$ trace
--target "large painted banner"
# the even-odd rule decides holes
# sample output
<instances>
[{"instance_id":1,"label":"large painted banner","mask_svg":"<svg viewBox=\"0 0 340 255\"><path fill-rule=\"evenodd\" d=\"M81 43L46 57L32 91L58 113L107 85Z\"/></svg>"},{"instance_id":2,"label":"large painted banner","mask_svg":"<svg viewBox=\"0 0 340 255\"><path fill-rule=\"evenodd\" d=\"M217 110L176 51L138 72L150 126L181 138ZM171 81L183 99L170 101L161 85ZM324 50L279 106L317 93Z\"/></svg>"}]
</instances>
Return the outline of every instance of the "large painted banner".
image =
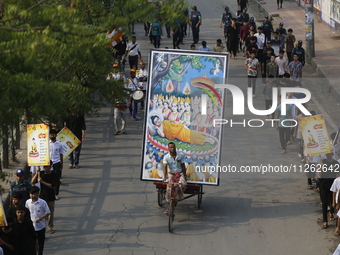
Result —
<instances>
[{"instance_id":1,"label":"large painted banner","mask_svg":"<svg viewBox=\"0 0 340 255\"><path fill-rule=\"evenodd\" d=\"M331 153L332 149L327 132L327 130L323 115L315 115L317 116L312 116L304 118L299 119L299 123L302 134L304 141L305 151L308 156L313 156Z\"/></svg>"},{"instance_id":2,"label":"large painted banner","mask_svg":"<svg viewBox=\"0 0 340 255\"><path fill-rule=\"evenodd\" d=\"M149 77L147 95L147 104L144 128L144 137L142 159L141 180L161 181L163 174L163 158L168 152L168 142L174 142L178 152L184 153L187 169L188 183L193 183L219 185L219 175L216 170L220 160L222 133L222 125L213 126L213 119L221 119L223 115L223 106L224 96L223 89L216 88L214 84L224 84L226 80L229 55L221 53L169 50L151 50L149 65ZM206 103L206 109L202 109L202 97Z\"/></svg>"},{"instance_id":3,"label":"large painted banner","mask_svg":"<svg viewBox=\"0 0 340 255\"><path fill-rule=\"evenodd\" d=\"M70 153L76 149L81 143L81 141L73 134L71 130L66 127L64 127L57 135L57 140L62 144L63 154L63 160L66 160Z\"/></svg>"},{"instance_id":4,"label":"large painted banner","mask_svg":"<svg viewBox=\"0 0 340 255\"><path fill-rule=\"evenodd\" d=\"M43 166L48 165L50 164L49 141L49 129L48 125L44 124L30 124L32 125L27 125L27 140L28 166Z\"/></svg>"}]
</instances>

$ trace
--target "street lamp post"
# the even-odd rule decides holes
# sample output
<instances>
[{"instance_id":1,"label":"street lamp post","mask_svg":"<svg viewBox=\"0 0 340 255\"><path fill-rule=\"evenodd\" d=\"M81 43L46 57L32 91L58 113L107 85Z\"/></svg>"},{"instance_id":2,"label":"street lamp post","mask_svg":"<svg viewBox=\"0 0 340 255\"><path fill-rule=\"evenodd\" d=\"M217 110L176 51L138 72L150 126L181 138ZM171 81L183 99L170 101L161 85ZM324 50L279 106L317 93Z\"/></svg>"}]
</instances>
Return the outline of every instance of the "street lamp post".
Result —
<instances>
[{"instance_id":1,"label":"street lamp post","mask_svg":"<svg viewBox=\"0 0 340 255\"><path fill-rule=\"evenodd\" d=\"M305 3L306 6L305 11L306 11L305 16L305 21L306 41L306 59L308 64L311 64L311 59L316 56L315 55L315 48L314 29L314 13L313 0L306 0Z\"/></svg>"}]
</instances>

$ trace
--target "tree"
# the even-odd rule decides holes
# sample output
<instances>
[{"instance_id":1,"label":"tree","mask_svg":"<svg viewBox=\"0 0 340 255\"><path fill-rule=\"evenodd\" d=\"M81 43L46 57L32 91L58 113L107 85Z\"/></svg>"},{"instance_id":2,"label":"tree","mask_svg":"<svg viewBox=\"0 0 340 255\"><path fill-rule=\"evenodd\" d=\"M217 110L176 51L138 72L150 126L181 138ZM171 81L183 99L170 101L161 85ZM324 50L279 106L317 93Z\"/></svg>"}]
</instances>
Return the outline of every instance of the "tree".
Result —
<instances>
[{"instance_id":1,"label":"tree","mask_svg":"<svg viewBox=\"0 0 340 255\"><path fill-rule=\"evenodd\" d=\"M49 0L1 0L0 5L0 57L0 78L1 82L0 91L0 121L3 138L9 136L7 129L15 124L19 117L22 124L55 121L68 115L70 109L76 112L92 113L97 111L107 102L114 103L116 98L123 96L122 84L112 81L106 81L107 74L111 71L112 49L108 47L107 31L121 27L123 31L128 31L128 25L132 22L144 21L145 17L155 10L155 4L149 3L145 0ZM170 0L157 5L159 13L167 13L169 17L177 17L187 5L181 0Z\"/></svg>"}]
</instances>

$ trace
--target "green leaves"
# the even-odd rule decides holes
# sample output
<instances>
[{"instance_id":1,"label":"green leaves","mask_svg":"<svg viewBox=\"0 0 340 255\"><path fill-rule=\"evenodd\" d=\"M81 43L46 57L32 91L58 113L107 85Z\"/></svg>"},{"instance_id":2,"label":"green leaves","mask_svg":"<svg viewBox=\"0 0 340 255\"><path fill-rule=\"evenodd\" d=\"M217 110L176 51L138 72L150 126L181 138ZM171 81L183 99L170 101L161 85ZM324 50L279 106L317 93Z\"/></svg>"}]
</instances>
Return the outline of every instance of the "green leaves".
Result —
<instances>
[{"instance_id":1,"label":"green leaves","mask_svg":"<svg viewBox=\"0 0 340 255\"><path fill-rule=\"evenodd\" d=\"M155 3L149 3L145 0L39 0L6 0L4 7L4 15L0 21L0 121L8 125L12 124L16 119L9 114L15 112L19 115L26 112L24 122L31 122L37 120L44 120L57 119L67 115L70 108L87 113L95 112L106 103L109 102L114 105L117 98L126 97L126 93L123 89L123 84L113 81L105 81L106 76L111 70L111 63L112 59L105 32L121 26L123 31L127 31L128 25L133 22L144 22L151 13L159 13L170 20L178 17L187 5L181 0L165 1L158 5L157 10ZM176 79L181 81L181 77L174 73Z\"/></svg>"}]
</instances>

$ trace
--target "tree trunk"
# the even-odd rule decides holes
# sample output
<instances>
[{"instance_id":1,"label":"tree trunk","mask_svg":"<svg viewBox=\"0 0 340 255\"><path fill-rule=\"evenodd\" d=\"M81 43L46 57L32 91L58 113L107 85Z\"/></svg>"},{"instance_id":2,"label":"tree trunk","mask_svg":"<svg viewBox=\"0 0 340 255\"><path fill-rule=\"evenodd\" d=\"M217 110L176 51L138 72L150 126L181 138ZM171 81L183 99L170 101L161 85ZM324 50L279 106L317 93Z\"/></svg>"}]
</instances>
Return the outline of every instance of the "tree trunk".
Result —
<instances>
[{"instance_id":1,"label":"tree trunk","mask_svg":"<svg viewBox=\"0 0 340 255\"><path fill-rule=\"evenodd\" d=\"M3 154L3 159L2 157L3 166L4 168L8 168L9 164L9 154L8 137L8 127L7 125L3 125L2 128L2 136Z\"/></svg>"},{"instance_id":2,"label":"tree trunk","mask_svg":"<svg viewBox=\"0 0 340 255\"><path fill-rule=\"evenodd\" d=\"M16 149L20 149L20 141L21 137L20 128L20 117L18 116L15 121L15 141L16 141L15 145Z\"/></svg>"}]
</instances>

